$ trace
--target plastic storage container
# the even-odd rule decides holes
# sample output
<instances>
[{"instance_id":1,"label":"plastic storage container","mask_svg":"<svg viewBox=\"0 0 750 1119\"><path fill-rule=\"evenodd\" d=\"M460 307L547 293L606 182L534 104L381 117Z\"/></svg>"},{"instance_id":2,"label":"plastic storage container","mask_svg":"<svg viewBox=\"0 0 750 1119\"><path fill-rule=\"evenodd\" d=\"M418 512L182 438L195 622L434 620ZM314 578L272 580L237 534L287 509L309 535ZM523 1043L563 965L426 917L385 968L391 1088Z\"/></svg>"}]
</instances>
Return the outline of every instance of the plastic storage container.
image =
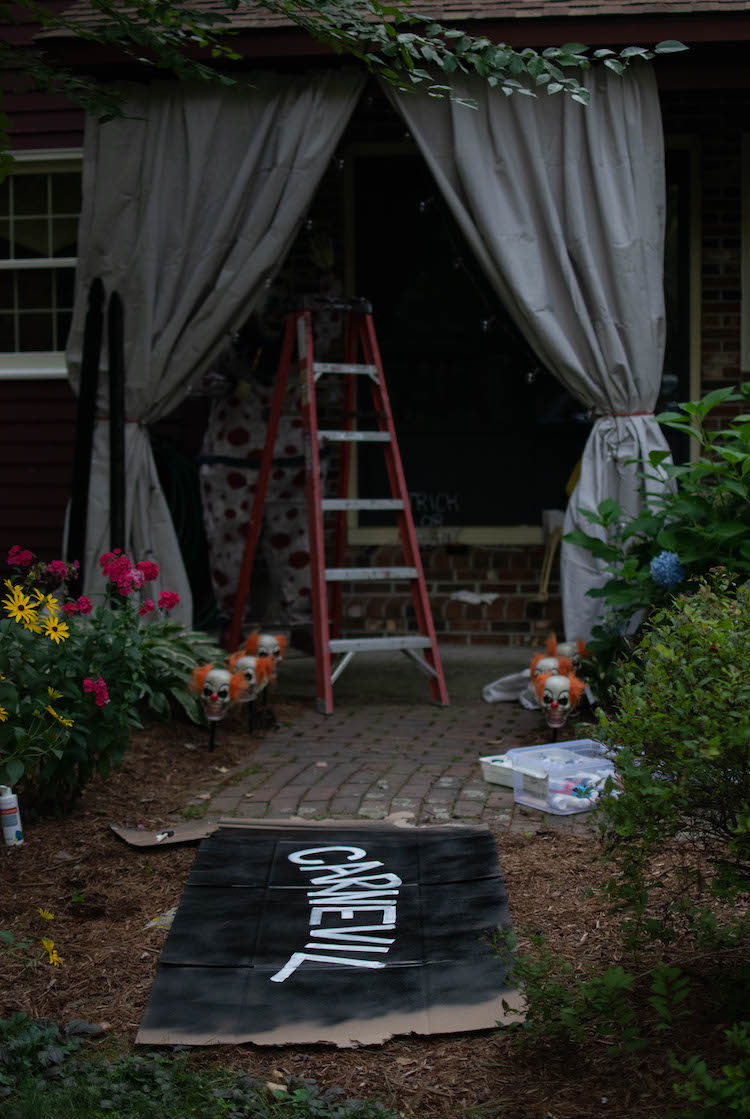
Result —
<instances>
[{"instance_id":1,"label":"plastic storage container","mask_svg":"<svg viewBox=\"0 0 750 1119\"><path fill-rule=\"evenodd\" d=\"M589 810L595 803L607 777L615 773L614 764L606 755L606 748L596 740L582 739L509 750L504 757L513 765L514 798L516 802L552 814L566 815Z\"/></svg>"},{"instance_id":2,"label":"plastic storage container","mask_svg":"<svg viewBox=\"0 0 750 1119\"><path fill-rule=\"evenodd\" d=\"M485 756L479 759L484 780L490 783L513 787L513 781L512 762L508 760L505 754Z\"/></svg>"}]
</instances>

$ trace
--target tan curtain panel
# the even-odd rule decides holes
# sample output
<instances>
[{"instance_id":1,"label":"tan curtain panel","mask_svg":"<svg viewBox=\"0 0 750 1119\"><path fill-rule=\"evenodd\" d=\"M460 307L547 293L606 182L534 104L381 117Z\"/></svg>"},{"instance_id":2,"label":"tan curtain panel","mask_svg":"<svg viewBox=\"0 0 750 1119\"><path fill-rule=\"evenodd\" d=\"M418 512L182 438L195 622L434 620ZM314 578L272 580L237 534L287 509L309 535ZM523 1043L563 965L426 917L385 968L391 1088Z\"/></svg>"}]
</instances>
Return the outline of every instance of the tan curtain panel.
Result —
<instances>
[{"instance_id":1,"label":"tan curtain panel","mask_svg":"<svg viewBox=\"0 0 750 1119\"><path fill-rule=\"evenodd\" d=\"M188 625L192 617L191 594L178 543L152 455L147 425L172 411L215 358L228 332L244 321L285 256L355 104L365 78L361 73L341 70L289 76L266 74L249 77L249 84L230 88L161 83L130 89L123 118L103 124L87 121L84 155L84 198L80 226L76 303L67 354L71 382L78 385L87 292L92 279L100 277L107 293L118 291L124 301L126 392L126 548L137 559L152 557L161 565L160 587L178 591L182 602L173 615ZM95 559L109 546L109 453L107 420L96 423L89 502L84 584L88 592L102 590ZM101 416L108 412L105 376L98 401Z\"/></svg>"}]
</instances>

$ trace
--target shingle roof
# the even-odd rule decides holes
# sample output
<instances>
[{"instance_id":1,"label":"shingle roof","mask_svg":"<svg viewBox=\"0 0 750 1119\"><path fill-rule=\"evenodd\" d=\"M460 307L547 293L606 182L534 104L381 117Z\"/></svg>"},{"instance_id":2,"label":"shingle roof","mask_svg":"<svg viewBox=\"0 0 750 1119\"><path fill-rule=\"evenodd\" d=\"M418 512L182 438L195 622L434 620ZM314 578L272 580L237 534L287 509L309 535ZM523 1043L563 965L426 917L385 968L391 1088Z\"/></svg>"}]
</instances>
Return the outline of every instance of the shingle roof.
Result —
<instances>
[{"instance_id":1,"label":"shingle roof","mask_svg":"<svg viewBox=\"0 0 750 1119\"><path fill-rule=\"evenodd\" d=\"M721 16L750 12L750 0L412 0L411 8L415 14L424 14L433 19L447 22L481 20L515 20L524 21L554 18L587 18L658 16L664 17ZM290 26L292 22L286 17L242 2L238 10L232 11L217 0L192 0L185 7L193 7L229 16L233 27L255 29ZM81 17L88 7L86 0L76 0L66 12Z\"/></svg>"}]
</instances>

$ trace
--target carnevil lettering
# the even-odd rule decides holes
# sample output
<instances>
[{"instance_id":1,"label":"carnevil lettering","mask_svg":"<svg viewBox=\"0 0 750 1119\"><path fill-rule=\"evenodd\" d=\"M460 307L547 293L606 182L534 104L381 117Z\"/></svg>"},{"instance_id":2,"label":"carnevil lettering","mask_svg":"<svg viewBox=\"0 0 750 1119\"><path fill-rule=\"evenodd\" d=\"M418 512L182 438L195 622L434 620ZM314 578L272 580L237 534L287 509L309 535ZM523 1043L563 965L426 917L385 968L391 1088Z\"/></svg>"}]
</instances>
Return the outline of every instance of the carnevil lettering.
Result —
<instances>
[{"instance_id":1,"label":"carnevil lettering","mask_svg":"<svg viewBox=\"0 0 750 1119\"><path fill-rule=\"evenodd\" d=\"M386 954L396 938L381 935L395 930L396 904L402 880L392 872L368 873L383 868L383 863L376 860L367 861L367 853L363 848L351 846L321 846L294 852L287 857L305 873L313 872L310 884L321 888L308 891L310 938L303 951L294 953L282 969L270 977L272 982L284 982L305 960L373 969L384 968L386 963L370 957ZM345 860L328 862L327 858L340 859L343 852ZM354 952L358 955L334 955Z\"/></svg>"}]
</instances>

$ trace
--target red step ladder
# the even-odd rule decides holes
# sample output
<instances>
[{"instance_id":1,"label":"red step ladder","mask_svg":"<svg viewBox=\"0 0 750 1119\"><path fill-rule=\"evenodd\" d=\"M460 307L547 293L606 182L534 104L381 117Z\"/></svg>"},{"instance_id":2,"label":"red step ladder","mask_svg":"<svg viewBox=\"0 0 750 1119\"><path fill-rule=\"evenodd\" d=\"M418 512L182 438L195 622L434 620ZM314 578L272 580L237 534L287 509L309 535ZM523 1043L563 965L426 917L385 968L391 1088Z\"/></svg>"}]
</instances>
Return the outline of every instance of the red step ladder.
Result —
<instances>
[{"instance_id":1,"label":"red step ladder","mask_svg":"<svg viewBox=\"0 0 750 1119\"><path fill-rule=\"evenodd\" d=\"M238 648L255 555L263 520L263 510L277 433L296 343L305 443L305 465L311 568L317 704L323 714L333 713L333 684L357 652L370 650L403 651L428 676L433 701L445 706L449 703L413 520L370 307L363 300L331 301L306 300L304 310L288 314L261 463L230 629L230 646ZM410 581L418 633L373 637L341 638L343 583L379 580ZM347 514L351 510L390 510L397 516L404 566L344 568ZM378 443L382 448L392 496L378 499L348 497L352 447L353 443ZM344 363L315 362L313 350L312 311L338 309L347 313ZM344 376L344 427L339 430L319 430L315 384L324 375ZM326 441L342 444L337 497L323 498L320 470L320 445ZM368 378L378 427L374 431L354 428L357 376ZM332 567L326 567L323 515L336 514Z\"/></svg>"}]
</instances>

